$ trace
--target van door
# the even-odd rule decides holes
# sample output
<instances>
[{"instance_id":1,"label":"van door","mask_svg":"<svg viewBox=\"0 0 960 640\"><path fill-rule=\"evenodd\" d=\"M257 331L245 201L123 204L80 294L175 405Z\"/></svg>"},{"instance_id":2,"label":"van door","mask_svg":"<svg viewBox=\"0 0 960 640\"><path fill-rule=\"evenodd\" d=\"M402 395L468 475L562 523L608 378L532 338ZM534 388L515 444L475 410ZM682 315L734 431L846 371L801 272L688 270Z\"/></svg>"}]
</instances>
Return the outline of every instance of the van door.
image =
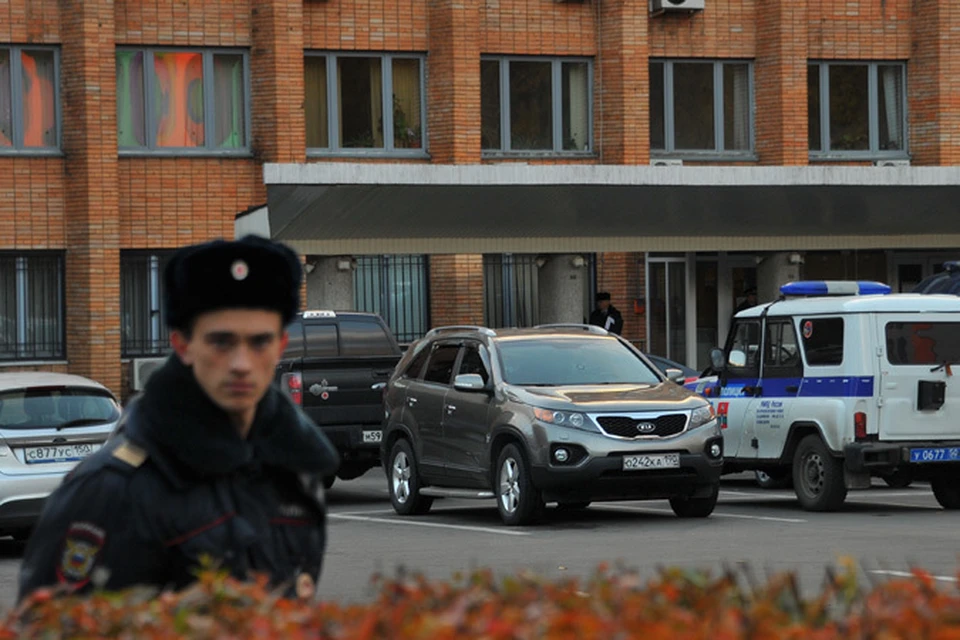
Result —
<instances>
[{"instance_id":1,"label":"van door","mask_svg":"<svg viewBox=\"0 0 960 640\"><path fill-rule=\"evenodd\" d=\"M937 314L885 314L877 316L878 335L882 336L885 344L880 361L880 394L879 432L881 440L960 440L960 421L956 420L960 412L960 314Z\"/></svg>"},{"instance_id":2,"label":"van door","mask_svg":"<svg viewBox=\"0 0 960 640\"><path fill-rule=\"evenodd\" d=\"M802 383L803 365L793 318L787 317L767 317L765 325L764 358L761 374L759 400L751 405L743 438L746 448L752 448L752 440L756 438L758 445L755 449L757 457L761 459L780 458L789 429L791 414Z\"/></svg>"},{"instance_id":3,"label":"van door","mask_svg":"<svg viewBox=\"0 0 960 640\"><path fill-rule=\"evenodd\" d=\"M737 319L731 330L726 351L728 364L719 381L719 397L716 401L716 409L724 429L724 437L725 457L755 457L755 452L743 450L742 437L749 406L758 400L754 395L759 380L761 323L759 319Z\"/></svg>"}]
</instances>

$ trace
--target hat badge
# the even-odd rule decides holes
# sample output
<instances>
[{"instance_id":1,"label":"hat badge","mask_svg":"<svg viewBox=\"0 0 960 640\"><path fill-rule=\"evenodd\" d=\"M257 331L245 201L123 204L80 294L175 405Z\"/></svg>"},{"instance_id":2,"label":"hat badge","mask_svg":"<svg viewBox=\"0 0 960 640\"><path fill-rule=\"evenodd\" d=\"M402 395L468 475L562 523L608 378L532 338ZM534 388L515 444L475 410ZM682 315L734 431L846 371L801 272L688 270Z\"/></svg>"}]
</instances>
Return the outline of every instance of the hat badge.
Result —
<instances>
[{"instance_id":1,"label":"hat badge","mask_svg":"<svg viewBox=\"0 0 960 640\"><path fill-rule=\"evenodd\" d=\"M249 275L249 268L246 262L242 260L235 260L231 266L231 273L234 279L238 281L244 280Z\"/></svg>"}]
</instances>

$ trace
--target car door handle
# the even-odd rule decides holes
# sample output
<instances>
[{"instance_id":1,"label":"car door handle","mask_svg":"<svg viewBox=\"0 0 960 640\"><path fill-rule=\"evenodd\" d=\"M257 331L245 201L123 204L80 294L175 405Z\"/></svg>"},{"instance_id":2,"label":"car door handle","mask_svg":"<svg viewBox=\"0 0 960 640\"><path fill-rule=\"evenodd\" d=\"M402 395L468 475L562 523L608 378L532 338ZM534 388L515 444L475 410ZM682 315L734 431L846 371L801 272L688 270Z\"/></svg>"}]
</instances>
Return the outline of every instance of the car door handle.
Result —
<instances>
[{"instance_id":1,"label":"car door handle","mask_svg":"<svg viewBox=\"0 0 960 640\"><path fill-rule=\"evenodd\" d=\"M393 371L389 369L385 369L383 370L374 370L373 373L374 377L389 377Z\"/></svg>"},{"instance_id":2,"label":"car door handle","mask_svg":"<svg viewBox=\"0 0 960 640\"><path fill-rule=\"evenodd\" d=\"M408 406L413 407L417 402L417 398L411 397L407 399Z\"/></svg>"},{"instance_id":3,"label":"car door handle","mask_svg":"<svg viewBox=\"0 0 960 640\"><path fill-rule=\"evenodd\" d=\"M376 383L372 385L371 384L371 389L374 390L380 390L385 388L387 383L383 382L379 382L381 383Z\"/></svg>"},{"instance_id":4,"label":"car door handle","mask_svg":"<svg viewBox=\"0 0 960 640\"><path fill-rule=\"evenodd\" d=\"M788 385L790 386L786 386L785 391L789 393L797 393L799 390L799 386L795 385Z\"/></svg>"},{"instance_id":5,"label":"car door handle","mask_svg":"<svg viewBox=\"0 0 960 640\"><path fill-rule=\"evenodd\" d=\"M448 415L453 414L456 410L456 406L452 405L446 405L446 410Z\"/></svg>"}]
</instances>

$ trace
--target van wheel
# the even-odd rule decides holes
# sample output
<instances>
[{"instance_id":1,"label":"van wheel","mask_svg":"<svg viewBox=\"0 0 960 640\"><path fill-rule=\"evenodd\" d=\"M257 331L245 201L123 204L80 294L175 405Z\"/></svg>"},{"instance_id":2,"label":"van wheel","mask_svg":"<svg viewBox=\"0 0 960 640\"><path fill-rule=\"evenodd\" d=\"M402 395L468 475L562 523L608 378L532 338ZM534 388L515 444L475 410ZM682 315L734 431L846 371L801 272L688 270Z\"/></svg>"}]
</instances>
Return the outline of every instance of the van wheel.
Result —
<instances>
[{"instance_id":1,"label":"van wheel","mask_svg":"<svg viewBox=\"0 0 960 640\"><path fill-rule=\"evenodd\" d=\"M766 489L777 489L789 487L791 483L791 474L789 469L785 470L768 471L758 470L755 471L755 480L759 487Z\"/></svg>"},{"instance_id":2,"label":"van wheel","mask_svg":"<svg viewBox=\"0 0 960 640\"><path fill-rule=\"evenodd\" d=\"M898 469L891 474L883 476L883 479L887 486L893 488L904 488L908 487L912 484L914 475L911 469Z\"/></svg>"},{"instance_id":3,"label":"van wheel","mask_svg":"<svg viewBox=\"0 0 960 640\"><path fill-rule=\"evenodd\" d=\"M400 438L392 447L390 458L388 481L388 488L392 504L396 512L401 515L420 515L428 513L433 503L433 498L420 495L421 484L418 473L416 461L411 447L408 441Z\"/></svg>"},{"instance_id":4,"label":"van wheel","mask_svg":"<svg viewBox=\"0 0 960 640\"><path fill-rule=\"evenodd\" d=\"M502 521L509 526L518 526L534 524L540 519L545 506L541 493L534 486L525 459L516 444L507 444L500 453L496 469L494 492L497 498L497 506Z\"/></svg>"},{"instance_id":5,"label":"van wheel","mask_svg":"<svg viewBox=\"0 0 960 640\"><path fill-rule=\"evenodd\" d=\"M800 443L794 456L793 471L794 490L802 507L809 511L834 511L840 508L844 502L847 494L843 471L843 462L833 456L818 435L808 435Z\"/></svg>"},{"instance_id":6,"label":"van wheel","mask_svg":"<svg viewBox=\"0 0 960 640\"><path fill-rule=\"evenodd\" d=\"M684 518L704 518L710 516L714 510L718 500L719 490L719 481L713 487L712 494L706 497L700 498L673 498L669 500L670 505L675 514L679 517Z\"/></svg>"},{"instance_id":7,"label":"van wheel","mask_svg":"<svg viewBox=\"0 0 960 640\"><path fill-rule=\"evenodd\" d=\"M934 495L939 503L944 509L953 510L960 509L960 490L956 478L941 477L932 478L931 483Z\"/></svg>"}]
</instances>

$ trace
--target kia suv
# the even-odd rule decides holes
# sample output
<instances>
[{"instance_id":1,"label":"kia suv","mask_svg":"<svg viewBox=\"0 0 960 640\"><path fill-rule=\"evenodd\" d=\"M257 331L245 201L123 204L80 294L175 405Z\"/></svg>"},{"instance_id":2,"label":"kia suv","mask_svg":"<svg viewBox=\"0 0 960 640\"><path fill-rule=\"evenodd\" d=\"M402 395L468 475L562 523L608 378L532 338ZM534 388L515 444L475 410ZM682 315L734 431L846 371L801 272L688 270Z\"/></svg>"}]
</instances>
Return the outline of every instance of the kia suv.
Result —
<instances>
[{"instance_id":1,"label":"kia suv","mask_svg":"<svg viewBox=\"0 0 960 640\"><path fill-rule=\"evenodd\" d=\"M502 521L508 525L532 524L540 517L546 503L557 503L561 509L582 509L594 501L669 499L673 511L680 517L707 517L716 505L723 458L723 438L713 408L705 399L675 383L684 374L674 369L663 373L629 342L598 327L583 325L550 325L526 329L492 329L481 327L444 327L433 330L407 350L384 389L385 416L381 454L393 507L400 515L425 514L436 497L495 499Z\"/></svg>"}]
</instances>

